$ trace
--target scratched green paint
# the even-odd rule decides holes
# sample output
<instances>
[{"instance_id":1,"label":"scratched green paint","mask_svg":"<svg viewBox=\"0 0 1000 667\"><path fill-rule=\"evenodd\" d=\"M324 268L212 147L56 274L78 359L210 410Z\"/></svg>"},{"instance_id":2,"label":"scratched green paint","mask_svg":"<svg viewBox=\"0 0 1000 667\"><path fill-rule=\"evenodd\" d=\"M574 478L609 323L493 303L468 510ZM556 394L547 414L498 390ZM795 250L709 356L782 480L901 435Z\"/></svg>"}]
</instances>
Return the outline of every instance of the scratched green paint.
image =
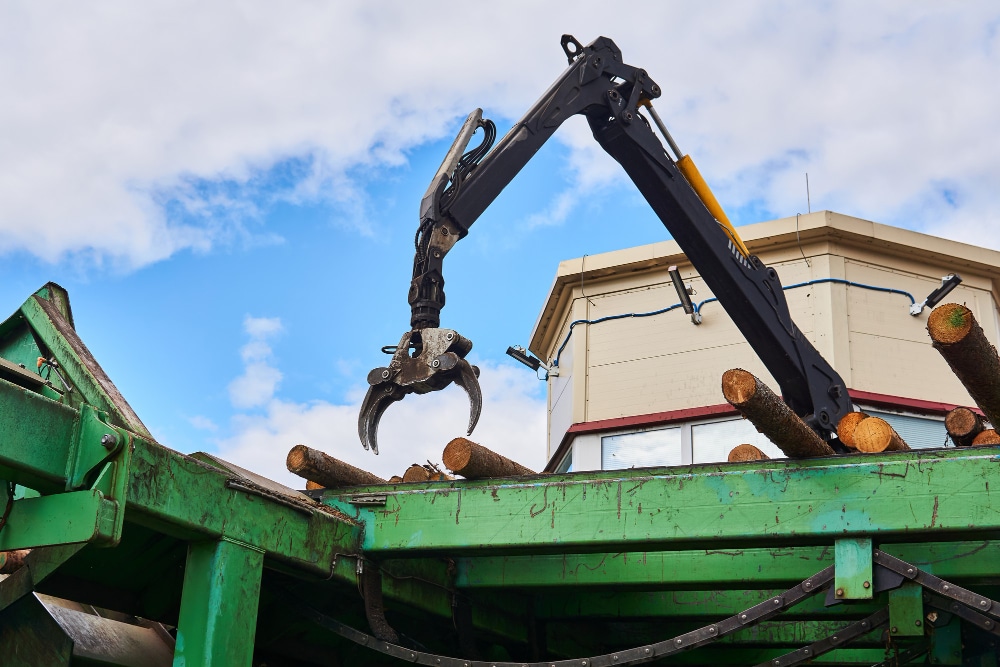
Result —
<instances>
[{"instance_id":1,"label":"scratched green paint","mask_svg":"<svg viewBox=\"0 0 1000 667\"><path fill-rule=\"evenodd\" d=\"M1000 513L995 512L987 489L989 482L1000 483L1000 471L995 453L964 450L960 452L908 452L908 459L895 456L842 457L845 462L827 466L783 464L753 475L741 469L719 472L719 465L685 469L684 474L669 470L633 471L624 478L585 475L563 476L542 482L507 481L428 486L400 491L390 486L384 507L353 507L349 497L328 496L326 502L358 517L365 525L365 549L369 552L405 552L410 555L428 552L469 553L488 547L531 553L585 551L636 551L682 549L703 545L716 549L770 543L777 545L828 544L840 537L873 536L878 540L939 541L946 536L959 536L966 540L995 535L1000 526Z\"/></svg>"}]
</instances>

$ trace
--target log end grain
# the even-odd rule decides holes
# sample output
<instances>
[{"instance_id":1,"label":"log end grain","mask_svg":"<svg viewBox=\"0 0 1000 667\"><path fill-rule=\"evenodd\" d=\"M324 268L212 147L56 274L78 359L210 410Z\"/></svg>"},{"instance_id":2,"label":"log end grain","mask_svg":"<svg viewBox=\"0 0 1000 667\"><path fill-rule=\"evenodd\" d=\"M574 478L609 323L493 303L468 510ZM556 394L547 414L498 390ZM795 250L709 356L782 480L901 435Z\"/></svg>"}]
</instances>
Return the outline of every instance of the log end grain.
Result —
<instances>
[{"instance_id":1,"label":"log end grain","mask_svg":"<svg viewBox=\"0 0 1000 667\"><path fill-rule=\"evenodd\" d=\"M309 448L300 444L292 447L286 458L286 466L289 471L293 472L303 468L307 463L309 455Z\"/></svg>"},{"instance_id":2,"label":"log end grain","mask_svg":"<svg viewBox=\"0 0 1000 667\"><path fill-rule=\"evenodd\" d=\"M972 446L985 446L1000 445L1000 436L995 429L986 429L976 435L972 442Z\"/></svg>"},{"instance_id":3,"label":"log end grain","mask_svg":"<svg viewBox=\"0 0 1000 667\"><path fill-rule=\"evenodd\" d=\"M857 426L861 421L870 417L866 413L858 411L846 414L837 425L837 433L838 437L845 447L852 449L857 449L854 438L854 433Z\"/></svg>"},{"instance_id":4,"label":"log end grain","mask_svg":"<svg viewBox=\"0 0 1000 667\"><path fill-rule=\"evenodd\" d=\"M730 369L723 374L722 379L722 391L724 396L728 402L736 407L743 405L750 401L757 391L757 379L753 374L741 369Z\"/></svg>"},{"instance_id":5,"label":"log end grain","mask_svg":"<svg viewBox=\"0 0 1000 667\"><path fill-rule=\"evenodd\" d=\"M395 484L400 483L403 481L402 477L397 475L393 475L388 479L388 483L391 484Z\"/></svg>"},{"instance_id":6,"label":"log end grain","mask_svg":"<svg viewBox=\"0 0 1000 667\"><path fill-rule=\"evenodd\" d=\"M945 420L946 431L957 447L971 445L973 440L985 427L982 419L979 414L966 407L956 407L947 414Z\"/></svg>"},{"instance_id":7,"label":"log end grain","mask_svg":"<svg viewBox=\"0 0 1000 667\"><path fill-rule=\"evenodd\" d=\"M458 472L463 470L468 466L472 456L474 442L462 437L457 437L450 441L446 446L442 455L442 460L445 467L454 472Z\"/></svg>"},{"instance_id":8,"label":"log end grain","mask_svg":"<svg viewBox=\"0 0 1000 667\"><path fill-rule=\"evenodd\" d=\"M962 304L949 303L940 305L933 310L928 318L927 329L934 343L944 345L951 345L964 339L972 328L975 320L970 310Z\"/></svg>"},{"instance_id":9,"label":"log end grain","mask_svg":"<svg viewBox=\"0 0 1000 667\"><path fill-rule=\"evenodd\" d=\"M317 490L326 488L321 484L310 480L306 480L306 490Z\"/></svg>"},{"instance_id":10,"label":"log end grain","mask_svg":"<svg viewBox=\"0 0 1000 667\"><path fill-rule=\"evenodd\" d=\"M856 427L853 435L857 449L862 452L873 453L888 451L903 451L911 449L907 445L887 422L877 417L870 417L860 421Z\"/></svg>"},{"instance_id":11,"label":"log end grain","mask_svg":"<svg viewBox=\"0 0 1000 667\"><path fill-rule=\"evenodd\" d=\"M762 451L754 445L744 443L737 446L730 451L728 457L728 462L741 462L752 461L769 460L769 457Z\"/></svg>"},{"instance_id":12,"label":"log end grain","mask_svg":"<svg viewBox=\"0 0 1000 667\"><path fill-rule=\"evenodd\" d=\"M427 481L431 474L424 466L417 464L412 464L404 473L402 477L402 481L407 483Z\"/></svg>"}]
</instances>

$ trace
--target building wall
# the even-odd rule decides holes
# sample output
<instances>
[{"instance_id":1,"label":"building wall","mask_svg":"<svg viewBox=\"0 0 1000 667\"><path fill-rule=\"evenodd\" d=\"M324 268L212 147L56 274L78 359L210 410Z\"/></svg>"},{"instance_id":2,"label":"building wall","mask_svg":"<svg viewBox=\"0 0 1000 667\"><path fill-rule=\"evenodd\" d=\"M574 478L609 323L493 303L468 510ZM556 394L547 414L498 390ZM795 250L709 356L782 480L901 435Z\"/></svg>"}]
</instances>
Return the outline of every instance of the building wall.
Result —
<instances>
[{"instance_id":1,"label":"building wall","mask_svg":"<svg viewBox=\"0 0 1000 667\"><path fill-rule=\"evenodd\" d=\"M576 326L566 343L570 322L634 313L646 313L670 306L679 300L666 270L670 263L677 264L697 303L713 296L703 281L672 242L587 258L582 292L578 264L565 263L551 295L547 322L544 313L533 337L533 352L550 363L565 341L556 377L550 379L550 456L571 425L724 403L720 385L721 375L730 368L746 368L777 390L776 384L718 302L703 305L701 325L695 326L681 309L649 317L632 317ZM789 245L786 220L766 223L741 231L752 251L777 270L784 286L820 279L837 278L911 293L920 302L949 272L960 272L964 281L946 300L969 305L991 340L998 341L995 279L1000 273L1000 253L973 249L999 266L967 262L968 253L954 252L959 244L947 242L949 254L927 247L930 238L907 231L900 240L885 244L882 226L826 212L809 216L808 232ZM785 290L794 322L854 390L952 404L972 404L967 393L931 345L925 329L929 309L916 318L909 314L910 301L906 296L832 283L823 283ZM837 234L838 227L872 229L871 234Z\"/></svg>"}]
</instances>

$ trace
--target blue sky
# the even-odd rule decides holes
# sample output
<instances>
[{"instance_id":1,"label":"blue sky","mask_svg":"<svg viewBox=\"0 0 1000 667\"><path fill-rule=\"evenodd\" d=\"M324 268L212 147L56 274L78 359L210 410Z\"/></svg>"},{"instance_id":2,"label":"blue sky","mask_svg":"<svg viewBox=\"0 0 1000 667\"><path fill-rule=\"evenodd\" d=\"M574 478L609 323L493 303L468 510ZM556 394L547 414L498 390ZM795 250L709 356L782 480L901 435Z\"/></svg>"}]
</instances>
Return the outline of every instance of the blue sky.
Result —
<instances>
[{"instance_id":1,"label":"blue sky","mask_svg":"<svg viewBox=\"0 0 1000 667\"><path fill-rule=\"evenodd\" d=\"M0 83L8 97L0 112L4 147L0 154L0 297L10 313L43 282L54 279L70 291L80 335L157 438L180 451L210 450L290 484L282 459L300 441L387 476L440 453L448 438L462 434L468 411L460 389L390 407L381 431L382 455L375 459L358 445L353 424L368 369L386 362L378 348L396 342L410 320L406 299L419 201L463 117L479 105L503 133L565 67L558 36L571 31L585 43L603 33L615 39L629 63L645 67L666 91L657 108L739 225L806 211L804 173L809 172L813 206L994 247L1000 198L997 141L1000 12L989 3L655 3L617 15L603 3L512 3L503 10L415 3L147 4L105 2L98 6L14 4L0 10ZM477 438L535 467L544 463L544 384L502 354L508 344L525 343L560 260L667 238L662 227L580 121L563 128L447 257L444 323L473 339L487 400Z\"/></svg>"}]
</instances>

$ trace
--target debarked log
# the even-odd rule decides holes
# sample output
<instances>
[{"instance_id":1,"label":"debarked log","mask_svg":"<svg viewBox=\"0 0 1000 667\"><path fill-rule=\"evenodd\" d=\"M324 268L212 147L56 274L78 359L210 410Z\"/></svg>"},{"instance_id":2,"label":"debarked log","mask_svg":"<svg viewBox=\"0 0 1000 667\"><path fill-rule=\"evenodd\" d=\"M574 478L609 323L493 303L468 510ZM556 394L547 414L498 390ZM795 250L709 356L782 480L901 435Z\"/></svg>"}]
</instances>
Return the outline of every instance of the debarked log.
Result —
<instances>
[{"instance_id":1,"label":"debarked log","mask_svg":"<svg viewBox=\"0 0 1000 667\"><path fill-rule=\"evenodd\" d=\"M985 429L974 438L972 442L972 446L991 446L1000 444L1000 436L995 429Z\"/></svg>"},{"instance_id":2,"label":"debarked log","mask_svg":"<svg viewBox=\"0 0 1000 667\"><path fill-rule=\"evenodd\" d=\"M289 451L286 461L287 470L307 480L319 484L323 488L336 488L348 486L355 486L385 484L385 480L367 471L357 468L317 450L308 447L304 445L297 445Z\"/></svg>"},{"instance_id":3,"label":"debarked log","mask_svg":"<svg viewBox=\"0 0 1000 667\"><path fill-rule=\"evenodd\" d=\"M886 451L905 451L910 449L903 439L898 435L889 423L879 417L870 417L860 421L854 431L853 437L858 451L866 453L874 453Z\"/></svg>"},{"instance_id":4,"label":"debarked log","mask_svg":"<svg viewBox=\"0 0 1000 667\"><path fill-rule=\"evenodd\" d=\"M857 449L854 438L854 433L857 426L861 421L868 418L868 414L859 411L846 414L837 425L837 431L838 437L843 445L848 448L853 450Z\"/></svg>"},{"instance_id":5,"label":"debarked log","mask_svg":"<svg viewBox=\"0 0 1000 667\"><path fill-rule=\"evenodd\" d=\"M939 351L972 398L992 425L1000 424L1000 359L995 348L989 341L971 311L963 305L951 303L941 305L934 309L928 318L927 329L935 347Z\"/></svg>"},{"instance_id":6,"label":"debarked log","mask_svg":"<svg viewBox=\"0 0 1000 667\"><path fill-rule=\"evenodd\" d=\"M444 465L451 471L468 479L476 479L532 475L537 474L524 466L501 455L479 444L462 437L458 437L450 441L444 450L442 458Z\"/></svg>"},{"instance_id":7,"label":"debarked log","mask_svg":"<svg viewBox=\"0 0 1000 667\"><path fill-rule=\"evenodd\" d=\"M835 455L835 451L772 391L750 372L740 369L732 369L725 372L722 379L722 391L727 401L732 405L787 456L797 458Z\"/></svg>"},{"instance_id":8,"label":"debarked log","mask_svg":"<svg viewBox=\"0 0 1000 667\"><path fill-rule=\"evenodd\" d=\"M752 461L769 460L769 458L762 450L751 444L745 443L737 446L728 453L728 462L745 462Z\"/></svg>"}]
</instances>

